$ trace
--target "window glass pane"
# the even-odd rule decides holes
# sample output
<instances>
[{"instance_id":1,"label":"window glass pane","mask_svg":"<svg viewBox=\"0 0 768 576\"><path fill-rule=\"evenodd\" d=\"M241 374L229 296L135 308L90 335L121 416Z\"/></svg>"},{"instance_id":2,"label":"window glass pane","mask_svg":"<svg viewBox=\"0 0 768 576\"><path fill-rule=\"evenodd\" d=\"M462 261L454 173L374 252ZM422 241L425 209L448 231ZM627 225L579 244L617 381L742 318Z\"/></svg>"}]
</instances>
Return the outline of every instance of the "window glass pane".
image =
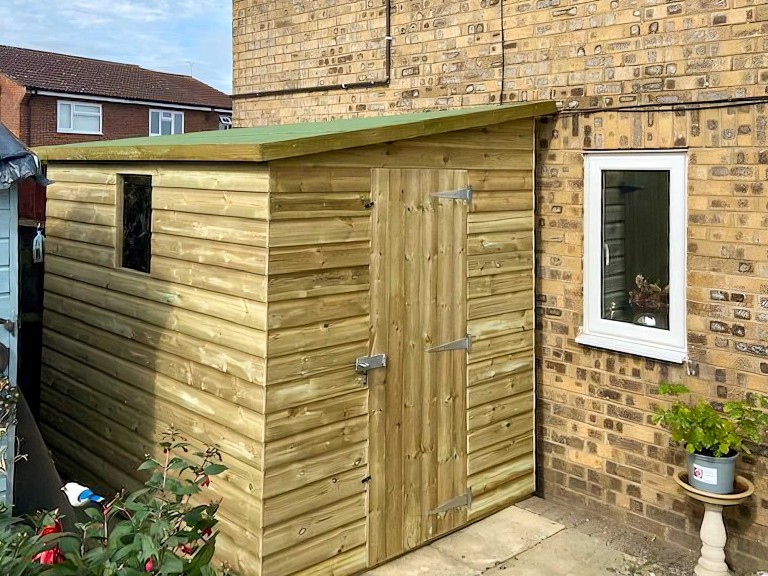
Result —
<instances>
[{"instance_id":1,"label":"window glass pane","mask_svg":"<svg viewBox=\"0 0 768 576\"><path fill-rule=\"evenodd\" d=\"M151 243L151 196L152 184L150 176L136 175L124 175L123 180L123 232L122 255L122 267L148 273L150 269Z\"/></svg>"},{"instance_id":2,"label":"window glass pane","mask_svg":"<svg viewBox=\"0 0 768 576\"><path fill-rule=\"evenodd\" d=\"M84 115L75 115L73 118L74 130L80 132L100 132L100 116Z\"/></svg>"},{"instance_id":3,"label":"window glass pane","mask_svg":"<svg viewBox=\"0 0 768 576\"><path fill-rule=\"evenodd\" d=\"M88 105L76 104L74 107L74 113L77 115L81 114L88 115L96 115L96 116L100 115L100 107L92 105Z\"/></svg>"},{"instance_id":4,"label":"window glass pane","mask_svg":"<svg viewBox=\"0 0 768 576\"><path fill-rule=\"evenodd\" d=\"M150 135L156 135L160 134L160 116L159 112L155 111L150 111Z\"/></svg>"},{"instance_id":5,"label":"window glass pane","mask_svg":"<svg viewBox=\"0 0 768 576\"><path fill-rule=\"evenodd\" d=\"M670 188L668 171L609 171L602 171L602 318L622 322L669 330L669 259L670 241L669 218Z\"/></svg>"},{"instance_id":6,"label":"window glass pane","mask_svg":"<svg viewBox=\"0 0 768 576\"><path fill-rule=\"evenodd\" d=\"M58 103L58 125L59 129L69 130L72 129L71 112L71 104L65 103Z\"/></svg>"},{"instance_id":7,"label":"window glass pane","mask_svg":"<svg viewBox=\"0 0 768 576\"><path fill-rule=\"evenodd\" d=\"M173 134L179 134L183 133L183 113L174 113L174 121Z\"/></svg>"},{"instance_id":8,"label":"window glass pane","mask_svg":"<svg viewBox=\"0 0 768 576\"><path fill-rule=\"evenodd\" d=\"M164 135L168 135L172 133L172 120L168 120L164 119L161 122L161 134Z\"/></svg>"}]
</instances>

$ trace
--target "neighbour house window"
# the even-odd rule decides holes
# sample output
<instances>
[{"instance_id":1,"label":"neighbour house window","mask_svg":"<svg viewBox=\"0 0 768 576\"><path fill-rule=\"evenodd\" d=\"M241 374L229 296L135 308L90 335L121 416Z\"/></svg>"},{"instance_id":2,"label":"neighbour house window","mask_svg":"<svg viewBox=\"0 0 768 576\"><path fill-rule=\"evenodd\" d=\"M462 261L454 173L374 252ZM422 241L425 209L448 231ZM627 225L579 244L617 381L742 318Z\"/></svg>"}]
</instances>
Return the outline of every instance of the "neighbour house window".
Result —
<instances>
[{"instance_id":1,"label":"neighbour house window","mask_svg":"<svg viewBox=\"0 0 768 576\"><path fill-rule=\"evenodd\" d=\"M175 134L180 134L184 133L184 112L177 112L161 110L150 110L149 115L149 136L155 136Z\"/></svg>"},{"instance_id":2,"label":"neighbour house window","mask_svg":"<svg viewBox=\"0 0 768 576\"><path fill-rule=\"evenodd\" d=\"M686 258L686 153L650 151L625 153L591 153L585 155L584 224L584 317L577 343L673 362L684 362L686 355L686 311L685 288Z\"/></svg>"},{"instance_id":3,"label":"neighbour house window","mask_svg":"<svg viewBox=\"0 0 768 576\"><path fill-rule=\"evenodd\" d=\"M102 108L100 104L95 104L67 101L58 101L57 106L57 132L62 133L93 134L102 134Z\"/></svg>"},{"instance_id":4,"label":"neighbour house window","mask_svg":"<svg viewBox=\"0 0 768 576\"><path fill-rule=\"evenodd\" d=\"M122 194L122 229L120 255L120 266L142 272L148 273L150 269L151 248L152 182L151 176L139 175L122 175L120 179Z\"/></svg>"}]
</instances>

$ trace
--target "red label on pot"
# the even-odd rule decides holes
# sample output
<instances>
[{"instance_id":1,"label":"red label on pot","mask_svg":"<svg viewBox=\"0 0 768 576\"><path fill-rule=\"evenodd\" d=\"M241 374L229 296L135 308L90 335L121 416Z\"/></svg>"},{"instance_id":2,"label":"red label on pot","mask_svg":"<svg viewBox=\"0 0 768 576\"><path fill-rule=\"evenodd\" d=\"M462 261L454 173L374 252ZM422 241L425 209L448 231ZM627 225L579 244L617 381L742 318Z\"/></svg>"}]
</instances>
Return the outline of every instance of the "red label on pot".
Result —
<instances>
[{"instance_id":1,"label":"red label on pot","mask_svg":"<svg viewBox=\"0 0 768 576\"><path fill-rule=\"evenodd\" d=\"M693 464L693 473L694 477L700 482L707 484L715 485L718 483L717 478L717 469L713 468L705 467L697 464Z\"/></svg>"}]
</instances>

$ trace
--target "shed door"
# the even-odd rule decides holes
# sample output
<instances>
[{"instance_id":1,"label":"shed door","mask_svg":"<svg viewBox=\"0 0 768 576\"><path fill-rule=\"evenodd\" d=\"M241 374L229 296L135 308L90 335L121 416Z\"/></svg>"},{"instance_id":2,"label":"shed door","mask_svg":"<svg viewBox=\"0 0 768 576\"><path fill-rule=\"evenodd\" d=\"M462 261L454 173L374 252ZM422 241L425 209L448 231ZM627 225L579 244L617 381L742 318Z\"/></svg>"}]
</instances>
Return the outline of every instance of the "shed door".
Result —
<instances>
[{"instance_id":1,"label":"shed door","mask_svg":"<svg viewBox=\"0 0 768 576\"><path fill-rule=\"evenodd\" d=\"M395 170L377 169L372 172L373 232L371 277L372 281L372 354L387 354L387 367L368 371L370 419L369 560L372 566L465 524L467 513L461 502L467 493L466 466L466 399L467 353L460 341L466 337L466 279L467 203L461 200L437 197L432 194L459 190L467 186L467 172L455 170ZM439 507L449 508L444 512L436 512Z\"/></svg>"},{"instance_id":2,"label":"shed door","mask_svg":"<svg viewBox=\"0 0 768 576\"><path fill-rule=\"evenodd\" d=\"M17 349L16 328L18 304L18 221L17 190L15 184L9 189L0 189L0 342L6 349L8 356L8 364L4 371L0 371L0 375L9 377L11 387L16 385ZM0 457L5 460L5 473L0 473L0 503L11 503L12 499L15 426L12 424L4 437L0 442Z\"/></svg>"}]
</instances>

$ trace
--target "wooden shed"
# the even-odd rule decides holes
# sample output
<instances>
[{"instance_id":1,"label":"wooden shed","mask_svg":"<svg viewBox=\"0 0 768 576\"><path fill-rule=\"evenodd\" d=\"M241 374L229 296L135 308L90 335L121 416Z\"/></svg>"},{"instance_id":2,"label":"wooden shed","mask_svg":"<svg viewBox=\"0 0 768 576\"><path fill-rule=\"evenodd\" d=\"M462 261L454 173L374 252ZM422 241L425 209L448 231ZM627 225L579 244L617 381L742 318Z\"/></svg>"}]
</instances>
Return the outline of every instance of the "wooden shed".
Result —
<instances>
[{"instance_id":1,"label":"wooden shed","mask_svg":"<svg viewBox=\"0 0 768 576\"><path fill-rule=\"evenodd\" d=\"M220 554L244 575L353 574L396 556L530 495L534 489L533 213L534 117L555 112L555 104L545 102L146 138L37 149L55 183L48 189L42 408L43 430L63 469L99 486L113 488L137 481L136 465L171 423L197 444L219 445L230 470L211 487L222 498Z\"/></svg>"}]
</instances>

